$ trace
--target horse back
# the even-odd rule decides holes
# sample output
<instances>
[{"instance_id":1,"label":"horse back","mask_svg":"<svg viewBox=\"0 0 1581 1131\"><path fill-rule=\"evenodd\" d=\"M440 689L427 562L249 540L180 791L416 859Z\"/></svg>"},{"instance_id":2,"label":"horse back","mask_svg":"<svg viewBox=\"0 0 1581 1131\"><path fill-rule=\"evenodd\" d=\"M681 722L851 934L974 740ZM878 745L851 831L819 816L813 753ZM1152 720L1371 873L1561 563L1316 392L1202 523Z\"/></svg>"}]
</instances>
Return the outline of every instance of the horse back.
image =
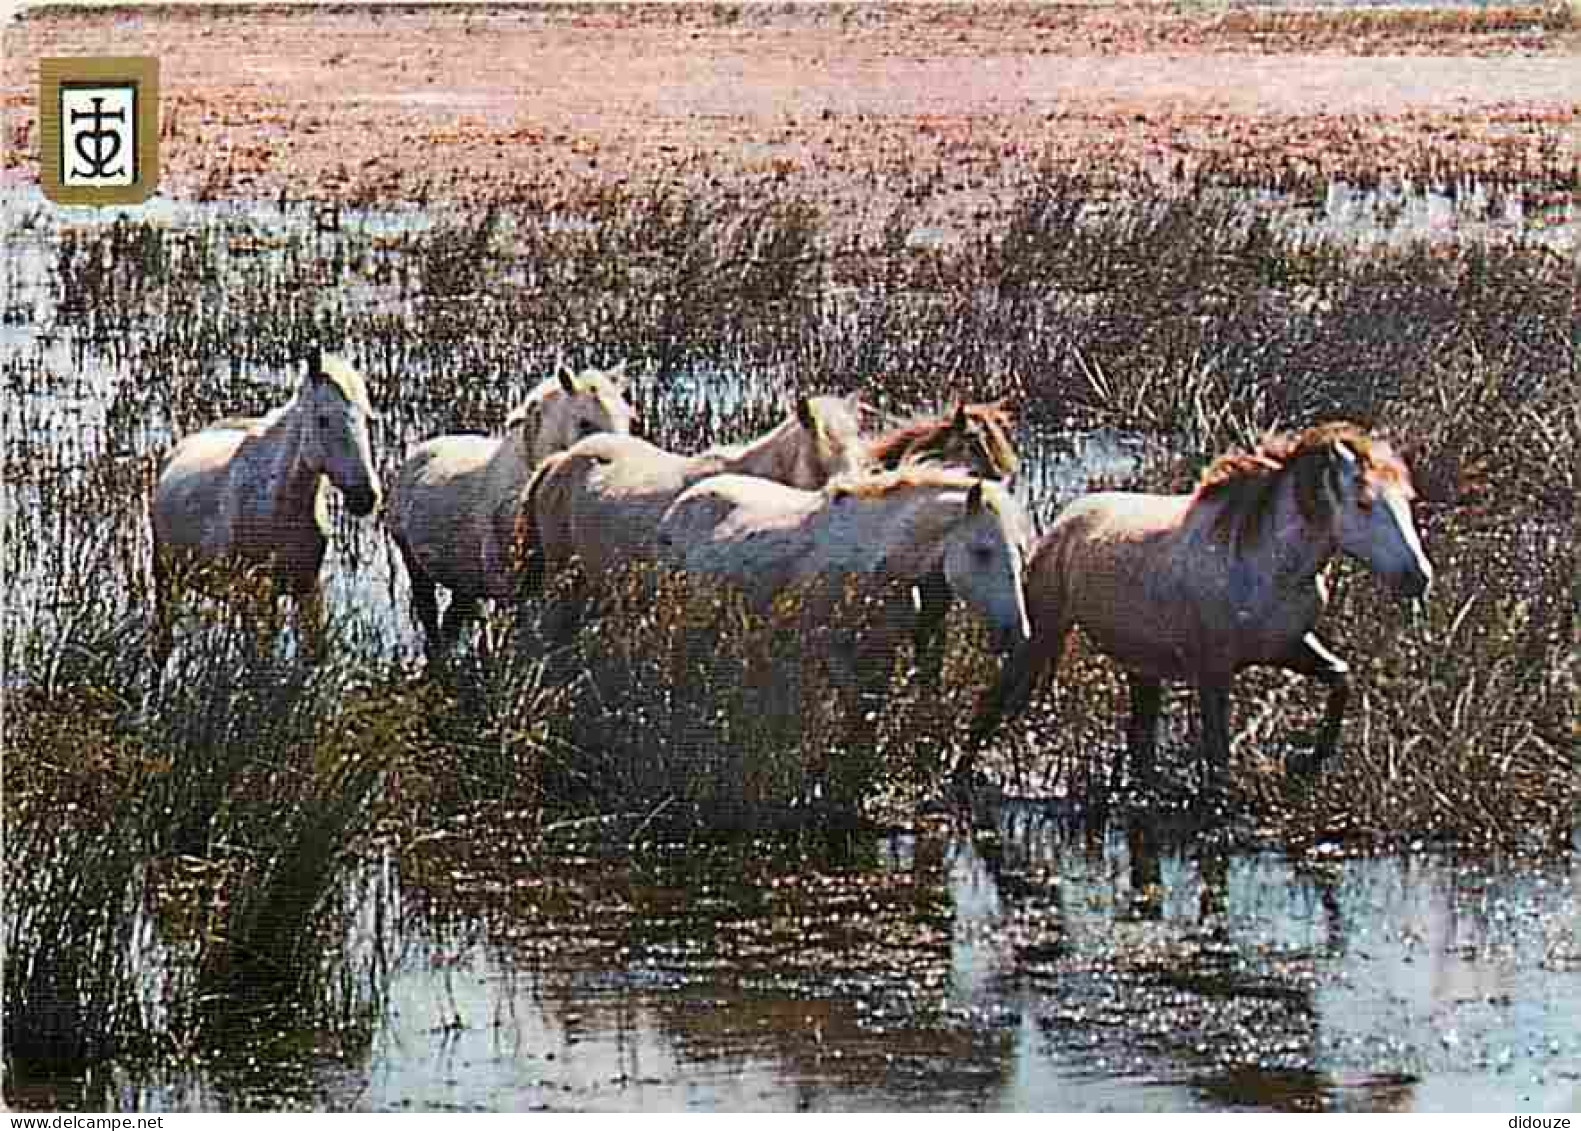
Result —
<instances>
[{"instance_id":1,"label":"horse back","mask_svg":"<svg viewBox=\"0 0 1581 1131\"><path fill-rule=\"evenodd\" d=\"M499 439L480 435L453 435L434 438L414 448L400 467L387 507L391 532L415 549L434 547L437 553L448 556L468 516L480 508L485 473L500 444Z\"/></svg>"},{"instance_id":2,"label":"horse back","mask_svg":"<svg viewBox=\"0 0 1581 1131\"><path fill-rule=\"evenodd\" d=\"M153 494L151 511L156 545L197 549L215 541L235 508L230 496L230 473L232 464L248 433L237 429L207 429L185 436L170 449L160 466Z\"/></svg>"}]
</instances>

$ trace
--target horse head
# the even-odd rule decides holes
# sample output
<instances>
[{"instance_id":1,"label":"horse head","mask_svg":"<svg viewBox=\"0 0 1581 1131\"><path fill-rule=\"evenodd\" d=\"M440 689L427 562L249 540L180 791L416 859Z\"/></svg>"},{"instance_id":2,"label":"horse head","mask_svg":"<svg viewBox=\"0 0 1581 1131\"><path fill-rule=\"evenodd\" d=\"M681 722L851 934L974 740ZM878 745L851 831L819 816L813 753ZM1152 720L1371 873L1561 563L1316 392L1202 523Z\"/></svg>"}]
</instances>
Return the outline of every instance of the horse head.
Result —
<instances>
[{"instance_id":1,"label":"horse head","mask_svg":"<svg viewBox=\"0 0 1581 1131\"><path fill-rule=\"evenodd\" d=\"M1019 459L1009 435L1011 421L1006 399L972 406L960 401L951 417L942 445L944 461L962 466L985 478L1010 482L1018 471Z\"/></svg>"},{"instance_id":2,"label":"horse head","mask_svg":"<svg viewBox=\"0 0 1581 1131\"><path fill-rule=\"evenodd\" d=\"M598 433L630 434L634 411L623 392L625 366L623 362L608 370L587 369L577 374L562 366L556 376L540 384L527 399L507 416L504 428L521 446L526 462L534 467L546 456L570 447L579 440Z\"/></svg>"},{"instance_id":3,"label":"horse head","mask_svg":"<svg viewBox=\"0 0 1581 1131\"><path fill-rule=\"evenodd\" d=\"M379 504L381 492L372 454L368 423L375 417L362 375L341 357L321 354L316 350L309 356L298 398L303 412L303 456L309 465L326 476L342 492L349 510L360 517L371 513Z\"/></svg>"},{"instance_id":4,"label":"horse head","mask_svg":"<svg viewBox=\"0 0 1581 1131\"><path fill-rule=\"evenodd\" d=\"M856 393L847 397L829 396L799 397L795 406L795 419L800 426L795 436L795 471L786 479L790 484L805 489L817 489L834 479L867 471L872 464L867 445L860 433L860 400Z\"/></svg>"},{"instance_id":5,"label":"horse head","mask_svg":"<svg viewBox=\"0 0 1581 1131\"><path fill-rule=\"evenodd\" d=\"M1414 523L1411 506L1415 493L1408 470L1385 443L1373 439L1362 452L1342 438L1325 451L1322 473L1324 489L1332 505L1334 531L1341 551L1358 559L1392 585L1396 593L1405 598L1419 598L1430 588L1434 570L1425 554Z\"/></svg>"},{"instance_id":6,"label":"horse head","mask_svg":"<svg viewBox=\"0 0 1581 1131\"><path fill-rule=\"evenodd\" d=\"M953 595L967 602L986 618L995 648L1001 650L1029 641L1031 634L1025 598L1024 583L1029 525L1019 504L999 486L979 480L964 493L963 510L946 531L943 558L943 575Z\"/></svg>"}]
</instances>

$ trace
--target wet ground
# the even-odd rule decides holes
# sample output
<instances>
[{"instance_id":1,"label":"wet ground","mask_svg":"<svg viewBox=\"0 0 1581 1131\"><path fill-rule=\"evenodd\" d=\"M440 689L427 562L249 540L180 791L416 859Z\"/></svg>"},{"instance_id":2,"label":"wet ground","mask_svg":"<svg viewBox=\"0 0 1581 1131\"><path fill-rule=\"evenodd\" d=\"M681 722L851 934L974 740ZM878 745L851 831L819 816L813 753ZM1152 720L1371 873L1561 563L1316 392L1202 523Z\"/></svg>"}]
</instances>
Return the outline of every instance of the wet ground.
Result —
<instances>
[{"instance_id":1,"label":"wet ground","mask_svg":"<svg viewBox=\"0 0 1581 1131\"><path fill-rule=\"evenodd\" d=\"M1135 831L1091 838L1042 805L1010 807L996 836L970 838L930 833L847 840L683 845L612 854L590 842L533 863L374 886L387 911L388 989L372 1046L351 1056L263 1058L155 1080L126 1076L83 1094L40 1087L11 1094L15 1104L179 1110L302 1107L368 1111L634 1110L1561 1111L1581 1103L1581 918L1573 876L1563 863L1422 853L1381 857L1218 855L1188 841L1149 843Z\"/></svg>"}]
</instances>

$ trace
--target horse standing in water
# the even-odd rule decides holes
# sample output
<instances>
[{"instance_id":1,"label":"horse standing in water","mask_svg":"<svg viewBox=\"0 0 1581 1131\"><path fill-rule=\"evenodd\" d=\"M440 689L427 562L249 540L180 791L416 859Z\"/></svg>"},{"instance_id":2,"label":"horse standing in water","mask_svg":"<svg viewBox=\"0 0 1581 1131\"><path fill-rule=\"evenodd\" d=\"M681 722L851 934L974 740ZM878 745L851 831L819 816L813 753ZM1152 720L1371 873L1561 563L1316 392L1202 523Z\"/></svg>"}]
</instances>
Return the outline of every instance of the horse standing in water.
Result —
<instances>
[{"instance_id":1,"label":"horse standing in water","mask_svg":"<svg viewBox=\"0 0 1581 1131\"><path fill-rule=\"evenodd\" d=\"M1434 576L1414 526L1410 506L1414 493L1408 469L1387 444L1351 424L1337 422L1266 438L1253 453L1222 455L1205 472L1195 492L1182 497L1105 491L1080 498L1064 510L1041 540L1028 569L1027 596L1033 638L1012 656L975 725L976 740L986 740L1003 718L1023 711L1035 685L1056 670L1070 627L1078 626L1128 674L1131 711L1127 742L1135 775L1150 779L1164 680L1190 682L1198 689L1203 752L1214 791L1222 791L1229 757L1229 693L1235 672L1252 664L1279 667L1315 678L1328 688L1326 711L1309 767L1315 769L1334 752L1348 696L1348 668L1312 631L1328 598L1320 571L1337 552L1358 558L1406 599L1425 594Z\"/></svg>"},{"instance_id":2,"label":"horse standing in water","mask_svg":"<svg viewBox=\"0 0 1581 1131\"><path fill-rule=\"evenodd\" d=\"M326 481L341 490L349 510L358 517L370 514L378 505L380 493L367 426L374 415L362 376L341 358L313 352L294 396L285 406L259 418L228 418L182 439L162 461L151 501L157 660L162 668L170 650L172 620L179 591L188 581L222 595L251 572L268 584L271 606L274 594L287 594L298 604L304 650L316 658L322 647L323 612L319 576L330 533Z\"/></svg>"},{"instance_id":3,"label":"horse standing in water","mask_svg":"<svg viewBox=\"0 0 1581 1131\"><path fill-rule=\"evenodd\" d=\"M958 468L980 478L1011 482L1019 466L1019 457L1010 436L1013 423L1005 397L996 401L970 404L959 401L954 411L943 416L918 416L869 441L869 452L880 467L893 470L908 462ZM917 584L921 608L913 631L915 663L920 678L925 684L936 685L943 667L943 628L950 604L950 591L939 576L931 576Z\"/></svg>"},{"instance_id":4,"label":"horse standing in water","mask_svg":"<svg viewBox=\"0 0 1581 1131\"><path fill-rule=\"evenodd\" d=\"M387 508L389 529L409 575L414 612L425 633L426 650L431 660L453 648L468 621L476 617L482 601L512 596L509 556L518 496L541 460L597 433L629 434L633 411L620 386L624 365L607 371L587 370L577 375L565 370L539 384L505 420L503 436L453 435L431 439L414 449L401 467ZM451 600L441 621L435 593L440 586L451 590Z\"/></svg>"},{"instance_id":5,"label":"horse standing in water","mask_svg":"<svg viewBox=\"0 0 1581 1131\"><path fill-rule=\"evenodd\" d=\"M835 683L851 697L849 743L871 743L873 714L862 705L886 692L899 634L913 632L922 610L914 595L922 580L934 577L984 618L996 649L1024 645L1030 636L1022 580L1032 528L1023 509L1002 486L926 465L906 464L896 471L832 482L821 491L806 491L746 476L722 475L703 480L681 493L658 524L658 539L669 562L688 573L729 579L757 612L768 613L781 593L796 588L804 601L800 613L804 627L828 628L847 581L875 583L890 595L876 619L852 633L835 631L833 653Z\"/></svg>"},{"instance_id":6,"label":"horse standing in water","mask_svg":"<svg viewBox=\"0 0 1581 1131\"><path fill-rule=\"evenodd\" d=\"M523 597L535 596L550 575L579 558L584 586L595 585L617 567L633 561L656 561L658 524L671 503L689 486L711 476L730 473L759 477L802 488L818 488L837 476L866 471L870 458L858 428L856 398L800 397L792 414L771 432L747 444L714 448L694 456L679 456L633 436L595 435L543 460L522 493L516 515L515 574ZM576 597L562 606L551 638L564 642L573 634L582 601Z\"/></svg>"}]
</instances>

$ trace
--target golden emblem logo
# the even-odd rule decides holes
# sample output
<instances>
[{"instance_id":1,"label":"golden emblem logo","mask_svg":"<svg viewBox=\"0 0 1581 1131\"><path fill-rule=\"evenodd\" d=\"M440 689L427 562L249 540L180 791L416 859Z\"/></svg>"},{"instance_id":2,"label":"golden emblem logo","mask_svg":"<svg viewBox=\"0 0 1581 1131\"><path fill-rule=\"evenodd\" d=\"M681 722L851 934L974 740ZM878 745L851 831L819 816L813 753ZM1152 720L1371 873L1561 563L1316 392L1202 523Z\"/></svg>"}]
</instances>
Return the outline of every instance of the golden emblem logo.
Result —
<instances>
[{"instance_id":1,"label":"golden emblem logo","mask_svg":"<svg viewBox=\"0 0 1581 1131\"><path fill-rule=\"evenodd\" d=\"M158 180L158 59L151 57L59 57L41 59L39 104L41 151L41 184L46 197L60 204L113 205L139 203L154 194Z\"/></svg>"}]
</instances>

